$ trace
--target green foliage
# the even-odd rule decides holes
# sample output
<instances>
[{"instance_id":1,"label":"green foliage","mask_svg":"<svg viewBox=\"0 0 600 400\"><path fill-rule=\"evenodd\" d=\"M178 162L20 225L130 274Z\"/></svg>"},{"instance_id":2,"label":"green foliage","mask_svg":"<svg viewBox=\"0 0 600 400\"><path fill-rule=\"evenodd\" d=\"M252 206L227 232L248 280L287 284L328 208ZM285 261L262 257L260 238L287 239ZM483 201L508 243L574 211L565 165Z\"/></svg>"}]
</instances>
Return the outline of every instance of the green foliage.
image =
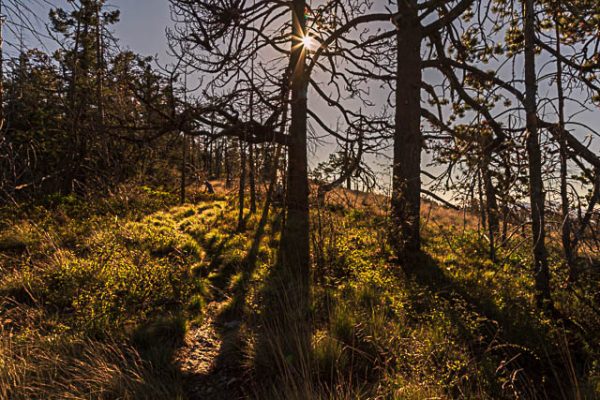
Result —
<instances>
[{"instance_id":1,"label":"green foliage","mask_svg":"<svg viewBox=\"0 0 600 400\"><path fill-rule=\"evenodd\" d=\"M172 364L174 350L181 344L187 328L187 320L198 322L202 320L208 292L206 282L192 270L206 268L204 244L204 236L219 219L225 203L221 201L174 207L174 197L167 193L144 187L125 189L116 196L90 203L76 196L55 196L47 202L48 206L25 207L4 219L0 236L4 245L0 251L0 294L11 302L38 312L44 323L26 318L16 320L11 328L25 340L44 341L55 335L61 335L67 343L75 341L75 336L98 341L98 351L111 340L130 341L137 349L126 349L130 354L145 360L131 373L155 383L155 394L145 398L178 398L182 392L181 374ZM106 365L126 375L126 382L115 390L128 398L147 393L145 383L133 387L127 371L131 367L124 359L120 365L111 365L112 359ZM51 378L45 375L30 378L36 393L44 393L37 385ZM66 357L66 354L52 354L68 349L64 347L43 348L49 357ZM11 398L21 398L23 388L11 386ZM245 240L236 237L229 250L247 245ZM34 357L23 349L22 362L34 362ZM72 365L80 355L75 354L62 361ZM22 365L5 364L7 368L22 369ZM74 381L86 378L66 374ZM70 387L68 391L74 395L80 390ZM218 232L224 244L227 240L225 234ZM89 360L82 353L81 366ZM0 380L4 382L4 370L0 369ZM239 261L238 251L230 257ZM6 310L1 308L0 321ZM40 338L32 338L34 331Z\"/></svg>"},{"instance_id":2,"label":"green foliage","mask_svg":"<svg viewBox=\"0 0 600 400\"><path fill-rule=\"evenodd\" d=\"M172 257L188 257L192 260L202 257L203 253L202 249L194 239L180 231L174 219L171 215L164 213L159 213L146 218L140 222L136 222L128 223L123 229L122 237L127 244L135 248L141 248L146 250L154 256L161 257L171 256Z\"/></svg>"},{"instance_id":3,"label":"green foliage","mask_svg":"<svg viewBox=\"0 0 600 400\"><path fill-rule=\"evenodd\" d=\"M129 253L118 249L111 251L109 263L103 263L100 254L96 255L89 259L71 259L40 273L40 287L33 289L45 306L55 308L66 314L67 320L72 319L74 327L97 335L113 332L120 332L128 324L135 324L166 312L178 310L194 290L190 282L190 273L183 267L166 261L153 260L144 253Z\"/></svg>"},{"instance_id":4,"label":"green foliage","mask_svg":"<svg viewBox=\"0 0 600 400\"><path fill-rule=\"evenodd\" d=\"M315 291L315 316L329 315L316 320L315 359L325 381L353 381L363 390L374 380L378 383L367 390L369 399L379 396L387 398L418 399L430 396L452 398L512 398L514 392L529 396L539 378L550 382L556 371L553 366L573 357L561 339L561 328L536 311L531 293L533 284L530 273L524 266L530 264L530 255L526 248L512 243L498 250L498 263L491 262L488 257L488 244L477 231L466 229L462 231L451 226L462 226L451 222L427 227L425 233L425 255L414 260L415 276L406 276L397 265L390 264L384 247L377 242L379 222L362 212L336 213L321 213L320 228L315 234L323 239L313 241L316 254L323 254L324 279ZM579 321L589 320L591 315L581 303L565 292L559 292L563 311L568 304ZM593 386L598 372L592 366L578 378L581 386ZM434 214L433 218L448 219L446 214ZM359 370L361 379L348 379ZM593 359L595 353L590 349L586 359ZM566 389L569 384L553 383ZM507 362L515 357L522 362ZM550 354L562 354L558 360Z\"/></svg>"}]
</instances>

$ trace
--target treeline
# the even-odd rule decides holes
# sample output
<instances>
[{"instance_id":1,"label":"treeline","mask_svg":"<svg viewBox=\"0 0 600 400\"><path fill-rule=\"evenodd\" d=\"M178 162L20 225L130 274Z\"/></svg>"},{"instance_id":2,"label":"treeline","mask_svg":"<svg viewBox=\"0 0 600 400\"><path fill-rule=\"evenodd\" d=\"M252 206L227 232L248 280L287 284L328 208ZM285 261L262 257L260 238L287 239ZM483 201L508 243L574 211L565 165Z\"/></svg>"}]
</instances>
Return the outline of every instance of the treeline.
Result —
<instances>
[{"instance_id":1,"label":"treeline","mask_svg":"<svg viewBox=\"0 0 600 400\"><path fill-rule=\"evenodd\" d=\"M184 166L193 177L200 168L211 176L233 178L238 159L234 144L221 140L192 140L190 136L184 137L185 125L182 115L189 106L184 103L186 89L182 86L183 78L179 71L159 68L155 59L119 49L111 28L119 19L119 11L107 7L104 1L71 2L72 10L52 9L49 16L49 34L53 37L48 46L57 47L56 51L49 53L37 49L23 50L16 57L4 60L2 119L3 125L0 135L0 201L8 205L15 201L34 200L53 193L66 194L100 193L132 179L140 182L175 187L174 177L180 177L184 142L189 151Z\"/></svg>"}]
</instances>

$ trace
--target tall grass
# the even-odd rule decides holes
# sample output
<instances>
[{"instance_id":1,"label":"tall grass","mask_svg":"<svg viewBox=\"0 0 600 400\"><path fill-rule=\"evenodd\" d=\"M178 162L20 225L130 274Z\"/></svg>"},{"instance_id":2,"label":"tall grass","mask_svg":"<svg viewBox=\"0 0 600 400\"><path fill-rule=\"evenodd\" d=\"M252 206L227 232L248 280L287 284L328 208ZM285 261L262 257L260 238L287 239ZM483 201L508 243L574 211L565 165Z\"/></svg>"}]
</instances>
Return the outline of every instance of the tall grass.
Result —
<instances>
[{"instance_id":1,"label":"tall grass","mask_svg":"<svg viewBox=\"0 0 600 400\"><path fill-rule=\"evenodd\" d=\"M160 373L150 364L142 359L135 348L109 340L97 341L84 337L65 335L44 336L36 334L16 339L0 333L0 399L18 400L45 399L51 400L118 399L155 399L160 400L183 399L183 385L171 379L160 379Z\"/></svg>"},{"instance_id":2,"label":"tall grass","mask_svg":"<svg viewBox=\"0 0 600 400\"><path fill-rule=\"evenodd\" d=\"M185 332L186 320L170 316L184 314L192 320L202 314L203 281L193 275L192 268L204 262L204 253L196 239L187 233L181 222L206 211L196 206L172 207L169 194L145 188L89 204L83 199L60 199L52 206L23 210L23 214L4 217L5 228L0 229L0 331L0 399L183 399L185 393L181 375L173 365L174 352Z\"/></svg>"},{"instance_id":3,"label":"tall grass","mask_svg":"<svg viewBox=\"0 0 600 400\"><path fill-rule=\"evenodd\" d=\"M145 188L142 195L156 199L147 203L129 197L126 208L139 203L141 211L132 213L110 201L83 219L81 206L70 200L56 210L38 210L28 222L15 217L0 228L0 376L0 399L185 399L184 380L173 361L173 352L180 344L189 321L201 321L206 301L223 301L217 324L228 335L227 323L237 323L235 357L246 356L239 374L248 398L305 400L402 399L600 399L600 365L596 343L600 326L597 317L590 313L597 276L590 273L585 285L585 302L556 287L557 305L582 328L576 331L536 313L532 305L527 251L517 246L499 254L499 264L488 261L486 245L468 223L463 225L463 216L433 207L424 229L426 253L413 266L422 276L407 276L389 259L384 216L364 208L350 211L340 206L314 212L312 223L313 270L310 312L305 312L296 299L307 289L294 286L294 274L275 265L279 234L275 219L264 227L265 239L259 241L252 230L258 226L258 216L249 217L246 232L235 232L236 206L231 202L209 200L195 205L173 206L168 195ZM248 257L248 249L254 249L255 258ZM555 276L560 276L560 266L554 266Z\"/></svg>"}]
</instances>

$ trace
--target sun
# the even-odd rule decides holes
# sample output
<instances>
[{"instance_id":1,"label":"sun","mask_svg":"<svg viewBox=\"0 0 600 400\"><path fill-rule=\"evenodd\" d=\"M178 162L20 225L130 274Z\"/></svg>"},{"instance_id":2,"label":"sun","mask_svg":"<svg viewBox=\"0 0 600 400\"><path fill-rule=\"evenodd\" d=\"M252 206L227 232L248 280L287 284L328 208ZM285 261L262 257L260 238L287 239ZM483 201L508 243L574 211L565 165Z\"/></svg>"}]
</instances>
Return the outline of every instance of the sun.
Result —
<instances>
[{"instance_id":1,"label":"sun","mask_svg":"<svg viewBox=\"0 0 600 400\"><path fill-rule=\"evenodd\" d=\"M318 49L319 45L318 41L309 35L307 35L302 38L302 43L303 47L309 51L314 51Z\"/></svg>"}]
</instances>

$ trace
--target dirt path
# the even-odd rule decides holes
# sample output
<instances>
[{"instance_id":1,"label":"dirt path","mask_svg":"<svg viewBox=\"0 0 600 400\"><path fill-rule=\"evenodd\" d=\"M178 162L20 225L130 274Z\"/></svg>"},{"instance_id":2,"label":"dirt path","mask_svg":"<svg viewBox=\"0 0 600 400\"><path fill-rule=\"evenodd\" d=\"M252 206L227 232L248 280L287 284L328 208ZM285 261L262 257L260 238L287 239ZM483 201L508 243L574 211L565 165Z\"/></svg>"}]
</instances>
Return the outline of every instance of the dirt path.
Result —
<instances>
[{"instance_id":1,"label":"dirt path","mask_svg":"<svg viewBox=\"0 0 600 400\"><path fill-rule=\"evenodd\" d=\"M189 400L234 400L243 398L240 388L242 382L239 367L236 362L236 357L231 355L235 350L232 344L233 340L229 340L237 331L239 321L232 321L221 324L218 319L219 312L224 303L215 301L207 306L205 318L201 325L190 328L186 336L184 345L178 352L176 361L187 380L186 384Z\"/></svg>"}]
</instances>

